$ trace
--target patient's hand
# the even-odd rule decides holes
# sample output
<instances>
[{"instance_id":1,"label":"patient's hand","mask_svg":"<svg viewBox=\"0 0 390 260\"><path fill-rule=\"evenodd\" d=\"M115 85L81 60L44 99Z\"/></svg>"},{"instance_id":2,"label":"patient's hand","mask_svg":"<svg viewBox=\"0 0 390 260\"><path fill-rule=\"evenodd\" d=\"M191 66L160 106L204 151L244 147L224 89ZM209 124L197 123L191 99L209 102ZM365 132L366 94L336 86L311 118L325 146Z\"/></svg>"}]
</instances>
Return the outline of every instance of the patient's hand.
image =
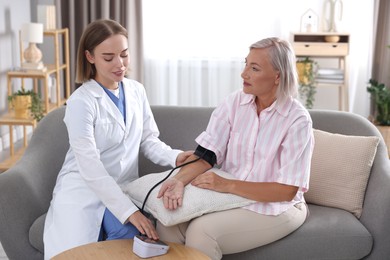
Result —
<instances>
[{"instance_id":1,"label":"patient's hand","mask_svg":"<svg viewBox=\"0 0 390 260\"><path fill-rule=\"evenodd\" d=\"M183 197L184 189L184 184L180 181L176 179L173 177L174 178L170 178L163 183L157 197L159 198L163 198L164 207L170 210L175 210L177 207L182 206Z\"/></svg>"},{"instance_id":2,"label":"patient's hand","mask_svg":"<svg viewBox=\"0 0 390 260\"><path fill-rule=\"evenodd\" d=\"M231 187L231 181L220 176L215 173L216 172L210 171L208 171L196 177L191 183L193 185L200 188L212 190L225 193L227 192L231 192L232 191L228 189Z\"/></svg>"}]
</instances>

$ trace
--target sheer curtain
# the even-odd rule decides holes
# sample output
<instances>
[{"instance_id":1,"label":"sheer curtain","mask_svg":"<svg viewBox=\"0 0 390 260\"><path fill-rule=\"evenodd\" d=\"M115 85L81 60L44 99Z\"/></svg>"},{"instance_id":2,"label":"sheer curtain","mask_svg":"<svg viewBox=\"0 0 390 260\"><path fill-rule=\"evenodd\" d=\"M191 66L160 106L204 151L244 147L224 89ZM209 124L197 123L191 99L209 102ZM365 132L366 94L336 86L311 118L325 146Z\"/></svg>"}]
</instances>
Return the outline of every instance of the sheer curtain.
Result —
<instances>
[{"instance_id":1,"label":"sheer curtain","mask_svg":"<svg viewBox=\"0 0 390 260\"><path fill-rule=\"evenodd\" d=\"M375 21L378 18L375 15L375 3L377 0L360 1L358 5L354 0L343 0L344 5L343 24L343 29L350 34L350 48L348 60L349 72L349 109L350 111L361 115L367 118L370 114L370 96L366 89L368 81L372 76L372 70L374 54Z\"/></svg>"},{"instance_id":2,"label":"sheer curtain","mask_svg":"<svg viewBox=\"0 0 390 260\"><path fill-rule=\"evenodd\" d=\"M233 91L242 87L242 81L240 76L248 50L249 45L256 41L266 37L276 36L291 41L290 33L300 31L301 16L310 8L319 16L319 31L322 27L322 15L324 0L298 0L294 1L286 0L263 1L255 0L215 0L211 1L205 0L143 0L144 61L144 83L151 104L168 105L215 106L227 95ZM342 24L342 32L350 33L349 77L350 95L350 111L367 116L369 112L369 100L365 88L371 73L373 55L372 51L374 12L374 0L362 1L357 5L355 0L343 0L344 10Z\"/></svg>"},{"instance_id":3,"label":"sheer curtain","mask_svg":"<svg viewBox=\"0 0 390 260\"><path fill-rule=\"evenodd\" d=\"M384 84L390 88L390 24L390 2L387 0L377 0L378 13L376 17L378 17L376 29L375 32L376 32L375 51L375 55L373 71L373 78Z\"/></svg>"},{"instance_id":4,"label":"sheer curtain","mask_svg":"<svg viewBox=\"0 0 390 260\"><path fill-rule=\"evenodd\" d=\"M269 21L274 20L275 12L264 11L264 1L250 0L237 1L233 0L198 0L194 1L170 0L161 1L157 0L143 0L144 56L144 84L151 104L193 106L215 106L226 96L233 91L242 87L242 80L240 76L250 44L265 37L279 35L289 36L289 27L283 27L293 20L297 21L295 26L299 26L300 13L297 20L295 14L287 11L293 4L285 1L286 8L277 8L278 4L274 2L266 2L267 7L272 5L279 15L286 18L275 23Z\"/></svg>"}]
</instances>

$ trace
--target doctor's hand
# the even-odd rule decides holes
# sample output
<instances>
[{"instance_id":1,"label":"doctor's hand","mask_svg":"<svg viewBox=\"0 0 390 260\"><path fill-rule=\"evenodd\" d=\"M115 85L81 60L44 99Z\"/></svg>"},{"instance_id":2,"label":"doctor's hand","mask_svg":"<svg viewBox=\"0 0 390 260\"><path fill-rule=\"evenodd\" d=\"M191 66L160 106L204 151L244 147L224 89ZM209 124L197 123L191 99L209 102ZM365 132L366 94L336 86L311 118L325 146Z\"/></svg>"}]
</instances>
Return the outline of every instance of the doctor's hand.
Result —
<instances>
[{"instance_id":1,"label":"doctor's hand","mask_svg":"<svg viewBox=\"0 0 390 260\"><path fill-rule=\"evenodd\" d=\"M157 196L157 198L163 198L164 207L170 210L174 210L180 206L182 206L183 197L184 189L184 184L180 181L174 178L170 178L164 182Z\"/></svg>"},{"instance_id":2,"label":"doctor's hand","mask_svg":"<svg viewBox=\"0 0 390 260\"><path fill-rule=\"evenodd\" d=\"M139 230L141 234L145 235L149 238L156 240L160 239L159 238L157 231L155 229L153 224L150 219L149 219L143 215L140 211L136 211L128 218L129 222L130 222Z\"/></svg>"},{"instance_id":3,"label":"doctor's hand","mask_svg":"<svg viewBox=\"0 0 390 260\"><path fill-rule=\"evenodd\" d=\"M194 152L195 151L187 151L179 153L176 159L176 166L178 166L184 163Z\"/></svg>"}]
</instances>

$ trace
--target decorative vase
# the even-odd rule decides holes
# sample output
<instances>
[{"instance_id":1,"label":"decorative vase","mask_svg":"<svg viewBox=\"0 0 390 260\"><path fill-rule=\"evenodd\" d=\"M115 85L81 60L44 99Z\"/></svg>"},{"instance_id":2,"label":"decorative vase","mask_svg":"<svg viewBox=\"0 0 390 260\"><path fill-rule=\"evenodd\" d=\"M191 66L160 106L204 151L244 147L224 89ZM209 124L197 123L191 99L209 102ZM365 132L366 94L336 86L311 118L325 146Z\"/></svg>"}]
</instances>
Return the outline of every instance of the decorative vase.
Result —
<instances>
[{"instance_id":1,"label":"decorative vase","mask_svg":"<svg viewBox=\"0 0 390 260\"><path fill-rule=\"evenodd\" d=\"M31 96L27 95L22 95L20 96L15 96L12 101L12 107L14 108L15 112L15 118L22 119L26 119L30 118L30 109L32 101L31 100Z\"/></svg>"},{"instance_id":2,"label":"decorative vase","mask_svg":"<svg viewBox=\"0 0 390 260\"><path fill-rule=\"evenodd\" d=\"M343 13L343 4L342 0L325 0L324 3L323 11L324 23L325 26L324 31L332 32L336 32L340 30L340 24L342 19Z\"/></svg>"}]
</instances>

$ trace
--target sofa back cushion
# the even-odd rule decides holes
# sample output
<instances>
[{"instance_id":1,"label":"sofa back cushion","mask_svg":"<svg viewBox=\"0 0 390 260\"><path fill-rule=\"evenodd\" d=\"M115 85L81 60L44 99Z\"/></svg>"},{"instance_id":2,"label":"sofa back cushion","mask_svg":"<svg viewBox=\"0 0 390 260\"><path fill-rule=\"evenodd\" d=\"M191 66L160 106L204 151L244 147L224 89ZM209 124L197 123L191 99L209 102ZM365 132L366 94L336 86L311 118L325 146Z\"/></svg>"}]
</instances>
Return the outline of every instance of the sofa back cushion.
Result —
<instances>
[{"instance_id":1,"label":"sofa back cushion","mask_svg":"<svg viewBox=\"0 0 390 260\"><path fill-rule=\"evenodd\" d=\"M206 128L212 112L215 108L211 107L188 107L166 106L152 106L152 111L156 122L160 132L160 139L173 148L184 150L194 150L197 146L195 139L198 135L202 133ZM153 173L165 171L171 168L156 165L145 158L141 152L140 156L139 167L139 175L142 176L149 173Z\"/></svg>"}]
</instances>

